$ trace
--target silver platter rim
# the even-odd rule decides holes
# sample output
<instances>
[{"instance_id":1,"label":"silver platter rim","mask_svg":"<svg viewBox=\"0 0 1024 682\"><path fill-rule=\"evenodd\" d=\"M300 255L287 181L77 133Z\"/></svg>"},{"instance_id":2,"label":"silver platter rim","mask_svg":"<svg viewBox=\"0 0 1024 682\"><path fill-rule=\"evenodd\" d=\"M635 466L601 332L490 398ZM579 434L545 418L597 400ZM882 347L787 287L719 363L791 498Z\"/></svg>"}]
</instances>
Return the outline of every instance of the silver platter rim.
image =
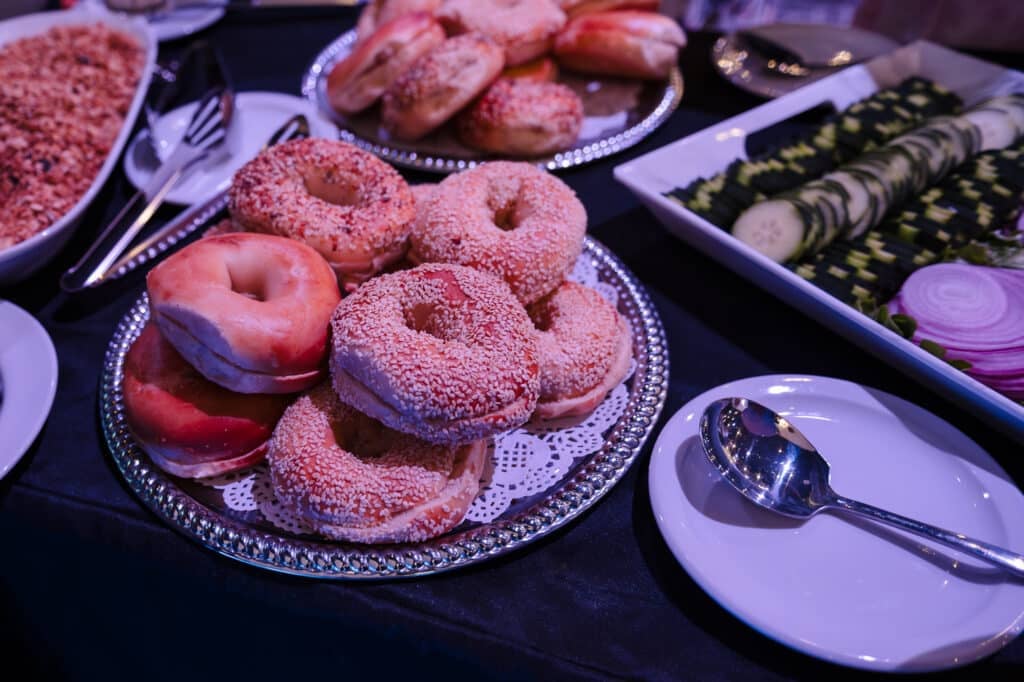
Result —
<instances>
[{"instance_id":1,"label":"silver platter rim","mask_svg":"<svg viewBox=\"0 0 1024 682\"><path fill-rule=\"evenodd\" d=\"M463 159L421 153L414 150L397 148L366 139L345 128L345 120L325 104L326 78L341 53L350 49L356 39L355 29L342 34L323 49L314 59L302 77L301 94L335 123L339 129L339 138L371 153L397 166L410 169L442 174L457 172L471 168L491 159ZM552 171L575 168L612 155L634 146L661 126L680 104L684 89L683 75L676 65L672 70L659 102L649 114L626 130L575 148L544 157L526 160Z\"/></svg>"},{"instance_id":2,"label":"silver platter rim","mask_svg":"<svg viewBox=\"0 0 1024 682\"><path fill-rule=\"evenodd\" d=\"M149 318L148 298L143 293L117 326L106 353L100 388L100 420L108 448L120 474L136 496L168 525L203 546L225 556L259 568L304 577L340 580L372 580L425 576L468 566L512 552L561 528L590 508L620 481L637 458L663 408L667 396L669 372L668 350L663 324L644 286L607 247L587 236L583 252L596 266L600 280L613 285L619 294L619 309L633 325L636 368L625 412L607 434L602 448L576 462L574 471L526 509L465 530L456 530L430 541L400 545L368 546L278 535L231 518L198 502L179 486L176 479L154 466L126 425L122 384L126 352Z\"/></svg>"}]
</instances>

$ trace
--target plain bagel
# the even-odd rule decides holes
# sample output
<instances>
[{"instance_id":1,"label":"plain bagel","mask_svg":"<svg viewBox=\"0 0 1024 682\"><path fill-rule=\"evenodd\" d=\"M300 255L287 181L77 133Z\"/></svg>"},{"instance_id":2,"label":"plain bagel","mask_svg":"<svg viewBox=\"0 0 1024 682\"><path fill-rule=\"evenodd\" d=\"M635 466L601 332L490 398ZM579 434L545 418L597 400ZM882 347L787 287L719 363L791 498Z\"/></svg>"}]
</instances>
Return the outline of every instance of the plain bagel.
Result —
<instances>
[{"instance_id":1,"label":"plain bagel","mask_svg":"<svg viewBox=\"0 0 1024 682\"><path fill-rule=\"evenodd\" d=\"M651 12L624 10L581 15L571 20L555 39L554 53L561 64L579 72L658 80L667 78L678 61L679 49L687 44L685 34L677 22L663 15Z\"/></svg>"},{"instance_id":2,"label":"plain bagel","mask_svg":"<svg viewBox=\"0 0 1024 682\"><path fill-rule=\"evenodd\" d=\"M291 400L291 396L234 393L209 381L184 360L164 338L154 324L147 324L125 356L123 387L126 421L156 464L173 475L191 478L219 475L251 466L265 458L268 440L278 420Z\"/></svg>"},{"instance_id":3,"label":"plain bagel","mask_svg":"<svg viewBox=\"0 0 1024 682\"><path fill-rule=\"evenodd\" d=\"M239 393L285 393L303 390L323 378L329 318L340 299L336 278L328 264L311 248L293 240L264 234L236 233L203 238L183 248L155 267L146 278L152 317L166 338L194 368L213 382Z\"/></svg>"}]
</instances>

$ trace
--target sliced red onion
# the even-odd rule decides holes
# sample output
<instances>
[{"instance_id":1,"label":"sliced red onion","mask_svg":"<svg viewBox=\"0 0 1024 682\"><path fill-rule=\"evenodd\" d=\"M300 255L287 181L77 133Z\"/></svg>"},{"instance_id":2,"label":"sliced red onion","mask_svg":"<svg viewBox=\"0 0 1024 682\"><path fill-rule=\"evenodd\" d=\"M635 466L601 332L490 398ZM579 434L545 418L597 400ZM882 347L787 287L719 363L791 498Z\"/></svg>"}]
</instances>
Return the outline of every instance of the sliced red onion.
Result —
<instances>
[{"instance_id":1,"label":"sliced red onion","mask_svg":"<svg viewBox=\"0 0 1024 682\"><path fill-rule=\"evenodd\" d=\"M947 358L963 360L971 364L970 373L985 376L1000 378L1011 377L1024 374L1024 349L1017 349L1005 351L971 351L958 349L947 352Z\"/></svg>"},{"instance_id":2,"label":"sliced red onion","mask_svg":"<svg viewBox=\"0 0 1024 682\"><path fill-rule=\"evenodd\" d=\"M919 269L906 280L898 297L897 308L915 319L918 326L915 339L929 339L950 350L991 351L1024 347L1024 273L957 263L941 263Z\"/></svg>"}]
</instances>

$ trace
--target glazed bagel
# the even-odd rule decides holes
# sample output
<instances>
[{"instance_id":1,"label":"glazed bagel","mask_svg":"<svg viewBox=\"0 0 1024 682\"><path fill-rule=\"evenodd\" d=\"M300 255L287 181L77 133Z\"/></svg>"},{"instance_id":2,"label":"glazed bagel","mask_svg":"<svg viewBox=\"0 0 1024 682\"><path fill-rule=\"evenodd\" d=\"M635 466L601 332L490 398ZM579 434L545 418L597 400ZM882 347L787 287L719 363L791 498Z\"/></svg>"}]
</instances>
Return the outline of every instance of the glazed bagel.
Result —
<instances>
[{"instance_id":1,"label":"glazed bagel","mask_svg":"<svg viewBox=\"0 0 1024 682\"><path fill-rule=\"evenodd\" d=\"M566 24L566 16L553 0L446 0L435 14L450 35L476 32L490 37L504 49L506 65L516 65L529 61L549 51L553 37Z\"/></svg>"},{"instance_id":2,"label":"glazed bagel","mask_svg":"<svg viewBox=\"0 0 1024 682\"><path fill-rule=\"evenodd\" d=\"M541 390L535 417L545 419L588 414L599 405L608 393L620 383L628 371L632 355L632 343L628 325L619 313L597 291L573 282L566 282L555 291L529 307L528 312L538 332L541 364Z\"/></svg>"},{"instance_id":3,"label":"glazed bagel","mask_svg":"<svg viewBox=\"0 0 1024 682\"><path fill-rule=\"evenodd\" d=\"M323 378L328 321L340 298L336 278L327 263L312 249L296 241L268 235L241 233L205 237L183 248L155 267L146 278L152 317L174 348L207 379L239 393L285 393L303 390Z\"/></svg>"},{"instance_id":4,"label":"glazed bagel","mask_svg":"<svg viewBox=\"0 0 1024 682\"><path fill-rule=\"evenodd\" d=\"M125 356L123 387L125 414L130 429L159 467L176 476L196 478L223 474L253 465L264 458L269 438L278 420L291 400L291 396L271 395L247 395L234 393L206 379L182 358L162 336L156 326L151 323L146 325Z\"/></svg>"},{"instance_id":5,"label":"glazed bagel","mask_svg":"<svg viewBox=\"0 0 1024 682\"><path fill-rule=\"evenodd\" d=\"M666 79L677 62L679 49L685 45L686 37L678 23L668 17L650 12L624 10L581 15L571 20L554 41L554 53L561 64L571 69L585 73L604 74L644 79Z\"/></svg>"},{"instance_id":6,"label":"glazed bagel","mask_svg":"<svg viewBox=\"0 0 1024 682\"><path fill-rule=\"evenodd\" d=\"M285 413L274 432L268 456L273 488L281 503L311 523L318 532L335 539L363 543L419 542L439 535L458 525L478 492L487 445L482 441L453 446L433 445L409 435L392 430L340 401L327 382L300 397Z\"/></svg>"},{"instance_id":7,"label":"glazed bagel","mask_svg":"<svg viewBox=\"0 0 1024 682\"><path fill-rule=\"evenodd\" d=\"M523 157L538 156L569 148L575 143L581 129L583 120L583 106L579 97L567 86L556 83L508 79L500 79L457 118L457 129L460 140L468 146L493 153Z\"/></svg>"},{"instance_id":8,"label":"glazed bagel","mask_svg":"<svg viewBox=\"0 0 1024 682\"><path fill-rule=\"evenodd\" d=\"M358 45L372 36L380 27L400 17L417 12L432 14L441 4L442 0L371 0L360 14L356 27Z\"/></svg>"},{"instance_id":9,"label":"glazed bagel","mask_svg":"<svg viewBox=\"0 0 1024 682\"><path fill-rule=\"evenodd\" d=\"M570 19L585 14L617 10L635 10L653 12L658 12L660 0L559 0L559 5Z\"/></svg>"},{"instance_id":10,"label":"glazed bagel","mask_svg":"<svg viewBox=\"0 0 1024 682\"><path fill-rule=\"evenodd\" d=\"M374 278L342 301L332 319L331 371L334 387L342 401L391 427L434 443L456 444L486 438L523 424L535 408L538 388L537 338L527 314L502 281L487 274L456 265L430 264Z\"/></svg>"},{"instance_id":11,"label":"glazed bagel","mask_svg":"<svg viewBox=\"0 0 1024 682\"><path fill-rule=\"evenodd\" d=\"M415 61L393 84L384 95L381 113L382 124L389 133L403 140L417 140L440 126L485 89L500 73L504 65L503 51L495 42L479 34L467 34L448 39Z\"/></svg>"},{"instance_id":12,"label":"glazed bagel","mask_svg":"<svg viewBox=\"0 0 1024 682\"><path fill-rule=\"evenodd\" d=\"M427 206L415 224L410 239L409 260L415 263L434 262L461 264L494 274L505 280L522 303L529 304L557 288L571 269L580 253L586 228L586 212L572 190L558 178L528 163L499 161L485 164L446 178L438 185L434 201Z\"/></svg>"},{"instance_id":13,"label":"glazed bagel","mask_svg":"<svg viewBox=\"0 0 1024 682\"><path fill-rule=\"evenodd\" d=\"M552 58L544 56L519 65L506 67L501 74L501 79L518 79L539 82L554 82L558 76L558 66Z\"/></svg>"},{"instance_id":14,"label":"glazed bagel","mask_svg":"<svg viewBox=\"0 0 1024 682\"><path fill-rule=\"evenodd\" d=\"M411 63L444 41L446 36L440 25L429 14L421 12L403 15L382 25L373 35L361 43L349 56L334 67L328 76L326 85L329 104L334 110L347 115L355 114L371 106L386 91Z\"/></svg>"},{"instance_id":15,"label":"glazed bagel","mask_svg":"<svg viewBox=\"0 0 1024 682\"><path fill-rule=\"evenodd\" d=\"M327 260L346 289L351 289L404 256L415 209L412 194L406 182L394 168L369 153L343 142L317 138L284 142L265 150L235 173L229 193L229 208L234 220L247 230L285 236L307 244Z\"/></svg>"}]
</instances>

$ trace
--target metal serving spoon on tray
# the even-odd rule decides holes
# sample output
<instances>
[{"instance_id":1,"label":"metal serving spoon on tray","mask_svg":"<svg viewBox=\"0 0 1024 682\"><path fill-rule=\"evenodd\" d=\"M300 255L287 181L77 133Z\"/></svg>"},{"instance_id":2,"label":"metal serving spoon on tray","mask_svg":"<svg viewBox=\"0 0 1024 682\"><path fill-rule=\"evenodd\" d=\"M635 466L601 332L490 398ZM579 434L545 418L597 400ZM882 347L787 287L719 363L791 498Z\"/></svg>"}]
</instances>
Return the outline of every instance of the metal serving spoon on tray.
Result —
<instances>
[{"instance_id":1,"label":"metal serving spoon on tray","mask_svg":"<svg viewBox=\"0 0 1024 682\"><path fill-rule=\"evenodd\" d=\"M839 495L831 487L829 481L829 465L802 433L785 418L766 407L749 399L734 397L714 401L705 410L701 418L700 433L705 453L724 478L746 497L762 507L796 518L808 518L824 509L832 509L867 517L944 544L998 566L1019 578L1024 578L1024 556L994 545L892 513Z\"/></svg>"}]
</instances>

